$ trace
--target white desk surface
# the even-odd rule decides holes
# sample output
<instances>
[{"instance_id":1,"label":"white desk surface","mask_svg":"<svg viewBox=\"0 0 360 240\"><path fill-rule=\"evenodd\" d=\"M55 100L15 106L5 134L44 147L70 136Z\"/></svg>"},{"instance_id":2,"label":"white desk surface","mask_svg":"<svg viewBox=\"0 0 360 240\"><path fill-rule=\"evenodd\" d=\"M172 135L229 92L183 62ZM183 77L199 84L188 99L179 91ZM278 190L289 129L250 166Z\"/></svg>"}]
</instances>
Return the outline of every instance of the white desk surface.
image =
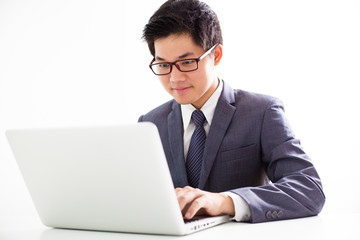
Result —
<instances>
[{"instance_id":1,"label":"white desk surface","mask_svg":"<svg viewBox=\"0 0 360 240\"><path fill-rule=\"evenodd\" d=\"M315 239L320 240L325 239L360 240L360 214L344 214L334 215L322 214L318 216L292 220L288 220L258 224L240 223L231 222L182 237L153 235L104 232L56 229L48 228L42 225L37 217L0 217L0 240L20 240L24 239L29 240L93 240L97 239L106 240L123 240L142 239L146 240L157 239L163 240L172 239L194 239L198 240L221 239L249 239L253 240L260 239L275 239L279 240L283 239L290 240L296 239L307 240Z\"/></svg>"}]
</instances>

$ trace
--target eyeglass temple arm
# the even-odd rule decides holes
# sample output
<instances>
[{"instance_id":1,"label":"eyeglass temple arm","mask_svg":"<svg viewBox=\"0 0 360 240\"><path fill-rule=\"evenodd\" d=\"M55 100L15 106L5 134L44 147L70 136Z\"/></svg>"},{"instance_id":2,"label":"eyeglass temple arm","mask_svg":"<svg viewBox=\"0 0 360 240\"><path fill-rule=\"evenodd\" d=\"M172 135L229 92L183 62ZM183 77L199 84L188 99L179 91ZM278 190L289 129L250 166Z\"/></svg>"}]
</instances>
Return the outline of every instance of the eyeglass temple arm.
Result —
<instances>
[{"instance_id":1,"label":"eyeglass temple arm","mask_svg":"<svg viewBox=\"0 0 360 240\"><path fill-rule=\"evenodd\" d=\"M201 60L209 54L218 44L216 44L207 51L200 57L199 58L199 62Z\"/></svg>"}]
</instances>

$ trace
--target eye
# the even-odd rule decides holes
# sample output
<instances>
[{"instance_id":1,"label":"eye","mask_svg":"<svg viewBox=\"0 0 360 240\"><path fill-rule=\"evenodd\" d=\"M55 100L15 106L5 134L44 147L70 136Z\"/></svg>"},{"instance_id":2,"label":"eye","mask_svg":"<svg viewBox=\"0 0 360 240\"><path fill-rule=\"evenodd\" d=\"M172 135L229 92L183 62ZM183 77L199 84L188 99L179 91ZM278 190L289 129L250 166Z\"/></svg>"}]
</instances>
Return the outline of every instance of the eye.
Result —
<instances>
[{"instance_id":1,"label":"eye","mask_svg":"<svg viewBox=\"0 0 360 240\"><path fill-rule=\"evenodd\" d=\"M160 63L156 65L159 67L157 68L167 68L171 65L170 64L166 63Z\"/></svg>"},{"instance_id":2,"label":"eye","mask_svg":"<svg viewBox=\"0 0 360 240\"><path fill-rule=\"evenodd\" d=\"M184 60L183 62L182 60L180 64L184 66L189 65L191 65L195 63L195 60L189 59L191 60Z\"/></svg>"}]
</instances>

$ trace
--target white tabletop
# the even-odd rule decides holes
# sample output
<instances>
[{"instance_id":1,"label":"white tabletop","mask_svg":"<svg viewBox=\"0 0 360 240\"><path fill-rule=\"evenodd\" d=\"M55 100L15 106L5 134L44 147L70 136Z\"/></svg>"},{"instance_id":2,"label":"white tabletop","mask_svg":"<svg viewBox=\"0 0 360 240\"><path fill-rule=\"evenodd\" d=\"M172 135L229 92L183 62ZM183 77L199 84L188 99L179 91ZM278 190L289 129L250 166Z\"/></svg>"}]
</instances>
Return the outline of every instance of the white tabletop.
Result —
<instances>
[{"instance_id":1,"label":"white tabletop","mask_svg":"<svg viewBox=\"0 0 360 240\"><path fill-rule=\"evenodd\" d=\"M325 239L328 237L332 239L360 240L360 214L333 215L323 214L319 216L299 219L256 224L230 222L225 224L183 237L153 235L104 232L56 229L48 228L42 225L37 217L0 217L0 240L19 240L23 239L30 240L90 240L95 239L108 240L157 239L174 239L178 238L185 239L213 239L217 238L222 239L287 239L285 240L294 239Z\"/></svg>"}]
</instances>

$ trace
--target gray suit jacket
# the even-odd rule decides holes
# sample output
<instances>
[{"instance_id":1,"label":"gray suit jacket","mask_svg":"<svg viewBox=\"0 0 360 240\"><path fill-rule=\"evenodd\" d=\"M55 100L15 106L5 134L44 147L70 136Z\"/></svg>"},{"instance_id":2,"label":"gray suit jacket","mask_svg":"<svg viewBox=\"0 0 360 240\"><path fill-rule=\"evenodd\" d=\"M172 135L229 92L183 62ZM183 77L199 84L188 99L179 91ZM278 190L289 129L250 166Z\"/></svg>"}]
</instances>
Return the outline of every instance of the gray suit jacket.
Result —
<instances>
[{"instance_id":1,"label":"gray suit jacket","mask_svg":"<svg viewBox=\"0 0 360 240\"><path fill-rule=\"evenodd\" d=\"M286 219L317 215L323 207L325 200L320 179L312 163L303 150L298 139L296 139L284 115L283 105L278 99L263 95L233 89L224 82L224 88L217 104L212 122L205 145L204 156L200 178L199 188L207 191L214 192L230 191L241 196L249 204L252 222L262 222L279 219ZM183 148L183 126L180 106L174 99L160 106L139 118L139 121L149 121L154 123L158 128L173 181L175 187L183 187L188 185Z\"/></svg>"}]
</instances>

